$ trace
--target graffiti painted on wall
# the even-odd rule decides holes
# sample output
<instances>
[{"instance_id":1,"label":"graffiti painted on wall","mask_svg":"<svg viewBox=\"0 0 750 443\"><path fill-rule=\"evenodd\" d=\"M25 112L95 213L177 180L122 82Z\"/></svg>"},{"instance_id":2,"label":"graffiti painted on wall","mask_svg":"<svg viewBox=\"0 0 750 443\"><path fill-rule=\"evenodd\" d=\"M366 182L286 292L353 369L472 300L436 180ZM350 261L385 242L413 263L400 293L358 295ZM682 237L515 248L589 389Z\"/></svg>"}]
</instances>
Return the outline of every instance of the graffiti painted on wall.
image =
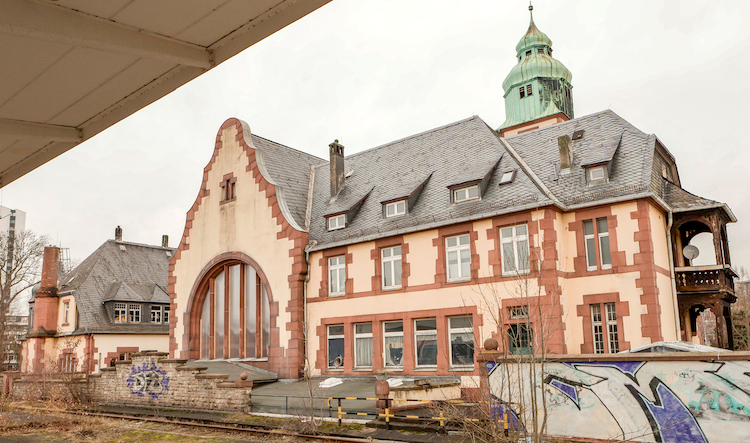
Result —
<instances>
[{"instance_id":1,"label":"graffiti painted on wall","mask_svg":"<svg viewBox=\"0 0 750 443\"><path fill-rule=\"evenodd\" d=\"M536 367L539 383L536 390L546 389L548 421L547 434L604 439L617 439L631 441L708 443L750 441L750 364L746 361L712 362L694 361L595 361L589 362L546 363L543 373ZM508 398L508 392L523 399L524 381L529 372L528 364L511 363L513 370L495 371L500 366L488 365L492 394L502 401L511 402L517 400ZM520 413L519 420L523 423L525 415Z\"/></svg>"},{"instance_id":2,"label":"graffiti painted on wall","mask_svg":"<svg viewBox=\"0 0 750 443\"><path fill-rule=\"evenodd\" d=\"M157 367L155 363L151 362L150 364L144 362L141 366L133 365L131 368L131 373L126 380L128 388L130 388L131 394L142 396L149 395L156 400L165 391L169 391L169 378L161 367Z\"/></svg>"}]
</instances>

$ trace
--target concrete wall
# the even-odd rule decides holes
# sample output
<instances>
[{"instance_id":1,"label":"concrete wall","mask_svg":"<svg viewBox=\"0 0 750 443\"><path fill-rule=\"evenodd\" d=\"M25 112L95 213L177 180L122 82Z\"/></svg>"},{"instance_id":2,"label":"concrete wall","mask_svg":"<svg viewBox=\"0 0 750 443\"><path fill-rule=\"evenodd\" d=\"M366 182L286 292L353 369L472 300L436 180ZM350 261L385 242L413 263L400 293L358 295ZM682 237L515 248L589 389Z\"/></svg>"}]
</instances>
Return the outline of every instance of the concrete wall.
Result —
<instances>
[{"instance_id":1,"label":"concrete wall","mask_svg":"<svg viewBox=\"0 0 750 443\"><path fill-rule=\"evenodd\" d=\"M488 377L490 392L494 398L514 404L510 408L526 429L532 428L531 413L535 406L541 415L546 407L548 417L546 433L551 436L594 439L604 441L678 442L708 442L713 443L746 441L750 432L750 353L727 353L719 356L693 353L566 356L556 356L555 362L547 362L543 369L539 362L517 361L495 357L487 357ZM530 377L536 375L535 389L540 399L544 390L546 402L531 403Z\"/></svg>"}]
</instances>

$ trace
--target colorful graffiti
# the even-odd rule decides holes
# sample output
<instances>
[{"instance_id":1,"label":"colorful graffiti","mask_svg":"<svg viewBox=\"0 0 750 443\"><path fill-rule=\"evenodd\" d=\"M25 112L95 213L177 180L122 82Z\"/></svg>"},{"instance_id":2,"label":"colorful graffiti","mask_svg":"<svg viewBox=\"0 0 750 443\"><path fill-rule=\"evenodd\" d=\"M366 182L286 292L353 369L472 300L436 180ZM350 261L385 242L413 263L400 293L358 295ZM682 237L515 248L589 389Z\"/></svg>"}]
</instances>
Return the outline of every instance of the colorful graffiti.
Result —
<instances>
[{"instance_id":1,"label":"colorful graffiti","mask_svg":"<svg viewBox=\"0 0 750 443\"><path fill-rule=\"evenodd\" d=\"M165 391L169 391L169 378L161 367L157 367L155 363L144 363L140 366L133 365L131 368L131 373L126 380L128 388L130 388L131 394L142 396L149 394L152 398L157 399Z\"/></svg>"},{"instance_id":2,"label":"colorful graffiti","mask_svg":"<svg viewBox=\"0 0 750 443\"><path fill-rule=\"evenodd\" d=\"M528 363L510 363L512 370L497 371L498 366L487 365L492 393L503 401L510 402L517 399L503 398L502 392L521 398L528 398L529 383L524 383L531 371L537 371L537 379L542 381L534 388L546 391L546 405L527 405L526 410L533 406L548 413L547 434L554 435L624 441L709 443L747 441L750 434L750 364L746 361L714 362L700 361L595 361L585 362L546 363L543 374L540 366L531 369ZM523 426L524 415L518 416Z\"/></svg>"}]
</instances>

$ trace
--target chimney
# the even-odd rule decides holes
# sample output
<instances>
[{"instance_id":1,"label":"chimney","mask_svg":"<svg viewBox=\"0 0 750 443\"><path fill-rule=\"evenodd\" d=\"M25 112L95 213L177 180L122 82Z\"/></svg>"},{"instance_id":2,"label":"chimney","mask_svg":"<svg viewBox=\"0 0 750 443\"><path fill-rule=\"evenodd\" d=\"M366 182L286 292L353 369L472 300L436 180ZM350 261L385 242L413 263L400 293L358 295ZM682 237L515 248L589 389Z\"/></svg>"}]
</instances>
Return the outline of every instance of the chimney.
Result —
<instances>
[{"instance_id":1,"label":"chimney","mask_svg":"<svg viewBox=\"0 0 750 443\"><path fill-rule=\"evenodd\" d=\"M344 171L344 146L340 145L336 139L334 142L329 145L330 151L330 182L331 198L336 197L344 187L344 182L345 178Z\"/></svg>"},{"instance_id":2,"label":"chimney","mask_svg":"<svg viewBox=\"0 0 750 443\"><path fill-rule=\"evenodd\" d=\"M162 247L164 248L168 248L168 235L163 235L162 238Z\"/></svg>"},{"instance_id":3,"label":"chimney","mask_svg":"<svg viewBox=\"0 0 750 443\"><path fill-rule=\"evenodd\" d=\"M119 224L115 230L115 240L119 242L123 241L122 240L122 230Z\"/></svg>"},{"instance_id":4,"label":"chimney","mask_svg":"<svg viewBox=\"0 0 750 443\"><path fill-rule=\"evenodd\" d=\"M57 293L58 273L60 257L60 249L53 246L49 246L44 248L40 286L35 295L35 307L33 331L48 335L56 333L58 304ZM41 332L38 328L42 328Z\"/></svg>"},{"instance_id":5,"label":"chimney","mask_svg":"<svg viewBox=\"0 0 750 443\"><path fill-rule=\"evenodd\" d=\"M571 143L571 139L568 135L558 136L558 142L560 158L560 170L561 174L568 174L573 163L573 156Z\"/></svg>"}]
</instances>

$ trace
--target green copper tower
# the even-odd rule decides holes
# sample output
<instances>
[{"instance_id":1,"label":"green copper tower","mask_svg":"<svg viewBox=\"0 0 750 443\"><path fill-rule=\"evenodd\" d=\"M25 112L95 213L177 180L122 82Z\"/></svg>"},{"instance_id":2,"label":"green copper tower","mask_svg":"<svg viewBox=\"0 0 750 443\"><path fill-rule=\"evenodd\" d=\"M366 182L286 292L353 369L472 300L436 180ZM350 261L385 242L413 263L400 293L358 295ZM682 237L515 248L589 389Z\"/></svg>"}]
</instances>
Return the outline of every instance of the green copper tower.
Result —
<instances>
[{"instance_id":1,"label":"green copper tower","mask_svg":"<svg viewBox=\"0 0 750 443\"><path fill-rule=\"evenodd\" d=\"M529 27L526 33L516 46L518 63L513 68L503 82L506 116L506 120L499 130L506 130L522 124L549 117L557 116L560 121L574 118L572 97L571 72L560 62L552 57L552 41L537 28L533 20L533 7L529 6L531 18Z\"/></svg>"}]
</instances>

